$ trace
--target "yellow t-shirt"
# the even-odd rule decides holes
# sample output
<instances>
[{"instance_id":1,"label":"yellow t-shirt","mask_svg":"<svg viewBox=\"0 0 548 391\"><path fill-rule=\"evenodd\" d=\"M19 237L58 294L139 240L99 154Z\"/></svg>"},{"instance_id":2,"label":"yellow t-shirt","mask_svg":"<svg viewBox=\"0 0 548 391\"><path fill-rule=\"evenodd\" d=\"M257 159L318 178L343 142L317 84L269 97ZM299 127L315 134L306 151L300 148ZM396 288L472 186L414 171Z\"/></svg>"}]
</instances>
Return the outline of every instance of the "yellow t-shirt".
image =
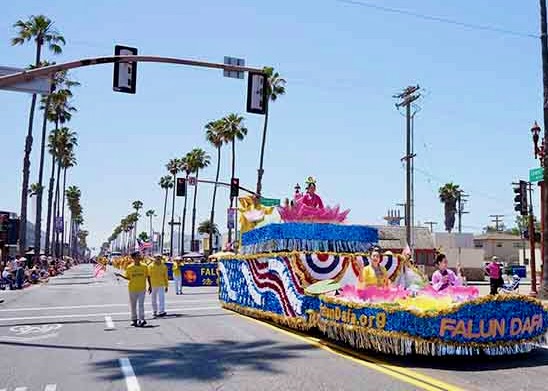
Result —
<instances>
[{"instance_id":1,"label":"yellow t-shirt","mask_svg":"<svg viewBox=\"0 0 548 391\"><path fill-rule=\"evenodd\" d=\"M139 266L132 264L126 268L125 273L125 277L129 279L128 288L129 292L135 293L145 291L146 289L146 279L148 275L148 271L147 267L141 264Z\"/></svg>"},{"instance_id":2,"label":"yellow t-shirt","mask_svg":"<svg viewBox=\"0 0 548 391\"><path fill-rule=\"evenodd\" d=\"M387 272L385 268L380 264L379 267L381 274L380 278L377 277L374 270L371 264L364 267L361 272L359 280L358 287L363 289L368 286L385 286L387 283Z\"/></svg>"},{"instance_id":3,"label":"yellow t-shirt","mask_svg":"<svg viewBox=\"0 0 548 391\"><path fill-rule=\"evenodd\" d=\"M173 267L172 268L174 277L175 276L181 276L181 272L180 267L182 264L181 262L177 262L177 261L173 263Z\"/></svg>"},{"instance_id":4,"label":"yellow t-shirt","mask_svg":"<svg viewBox=\"0 0 548 391\"><path fill-rule=\"evenodd\" d=\"M158 264L154 263L148 267L148 274L150 278L150 283L153 288L160 287L168 287L168 280L167 267L164 263Z\"/></svg>"}]
</instances>

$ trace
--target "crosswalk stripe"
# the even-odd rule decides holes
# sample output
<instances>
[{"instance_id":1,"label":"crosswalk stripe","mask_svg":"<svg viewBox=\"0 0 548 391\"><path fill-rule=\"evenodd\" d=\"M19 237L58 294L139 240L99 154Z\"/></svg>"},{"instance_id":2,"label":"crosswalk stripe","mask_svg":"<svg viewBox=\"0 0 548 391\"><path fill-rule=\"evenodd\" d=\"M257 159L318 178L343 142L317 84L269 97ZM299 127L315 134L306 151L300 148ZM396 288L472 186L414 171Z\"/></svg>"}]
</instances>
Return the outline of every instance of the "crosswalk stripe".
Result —
<instances>
[{"instance_id":1,"label":"crosswalk stripe","mask_svg":"<svg viewBox=\"0 0 548 391\"><path fill-rule=\"evenodd\" d=\"M27 391L27 387L18 387L13 391Z\"/></svg>"},{"instance_id":2,"label":"crosswalk stripe","mask_svg":"<svg viewBox=\"0 0 548 391\"><path fill-rule=\"evenodd\" d=\"M56 391L57 385L55 384L49 384L45 387L44 391Z\"/></svg>"},{"instance_id":3,"label":"crosswalk stripe","mask_svg":"<svg viewBox=\"0 0 548 391\"><path fill-rule=\"evenodd\" d=\"M126 357L118 359L120 364L121 369L126 381L127 391L140 391L140 387L129 359Z\"/></svg>"}]
</instances>

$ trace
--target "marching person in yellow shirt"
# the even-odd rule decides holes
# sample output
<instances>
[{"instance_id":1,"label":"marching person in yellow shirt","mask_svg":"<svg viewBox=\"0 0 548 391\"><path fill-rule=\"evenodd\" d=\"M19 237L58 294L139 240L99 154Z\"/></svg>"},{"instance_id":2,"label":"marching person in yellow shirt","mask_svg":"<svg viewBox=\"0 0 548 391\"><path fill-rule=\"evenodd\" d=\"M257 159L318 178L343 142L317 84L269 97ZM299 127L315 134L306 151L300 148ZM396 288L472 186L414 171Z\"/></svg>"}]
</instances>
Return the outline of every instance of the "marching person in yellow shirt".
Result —
<instances>
[{"instance_id":1,"label":"marching person in yellow shirt","mask_svg":"<svg viewBox=\"0 0 548 391\"><path fill-rule=\"evenodd\" d=\"M134 262L125 268L125 274L115 273L118 277L124 278L129 281L128 286L132 326L137 327L142 327L146 325L144 308L144 304L148 271L147 267L141 264L141 256L139 252L135 252L130 255Z\"/></svg>"},{"instance_id":2,"label":"marching person in yellow shirt","mask_svg":"<svg viewBox=\"0 0 548 391\"><path fill-rule=\"evenodd\" d=\"M166 316L165 307L165 294L168 290L168 273L167 266L162 261L162 257L159 255L155 257L154 262L148 268L149 293L151 293L152 299L152 305L154 317L161 317Z\"/></svg>"},{"instance_id":3,"label":"marching person in yellow shirt","mask_svg":"<svg viewBox=\"0 0 548 391\"><path fill-rule=\"evenodd\" d=\"M182 279L180 266L182 265L182 261L181 257L175 257L173 260L173 264L172 268L173 274L173 278L175 285L176 295L181 295L182 293Z\"/></svg>"}]
</instances>

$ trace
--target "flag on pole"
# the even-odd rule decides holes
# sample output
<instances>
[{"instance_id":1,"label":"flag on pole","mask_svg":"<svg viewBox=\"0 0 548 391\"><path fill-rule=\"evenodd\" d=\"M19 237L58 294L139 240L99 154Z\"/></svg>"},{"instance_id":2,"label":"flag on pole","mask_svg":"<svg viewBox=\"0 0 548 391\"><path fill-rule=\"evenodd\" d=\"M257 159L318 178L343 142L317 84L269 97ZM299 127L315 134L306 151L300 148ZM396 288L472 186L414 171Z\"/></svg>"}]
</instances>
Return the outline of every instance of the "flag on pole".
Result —
<instances>
[{"instance_id":1,"label":"flag on pole","mask_svg":"<svg viewBox=\"0 0 548 391\"><path fill-rule=\"evenodd\" d=\"M138 239L137 238L138 247L138 251L143 252L148 249L151 249L153 245L151 242L147 241L142 241Z\"/></svg>"}]
</instances>

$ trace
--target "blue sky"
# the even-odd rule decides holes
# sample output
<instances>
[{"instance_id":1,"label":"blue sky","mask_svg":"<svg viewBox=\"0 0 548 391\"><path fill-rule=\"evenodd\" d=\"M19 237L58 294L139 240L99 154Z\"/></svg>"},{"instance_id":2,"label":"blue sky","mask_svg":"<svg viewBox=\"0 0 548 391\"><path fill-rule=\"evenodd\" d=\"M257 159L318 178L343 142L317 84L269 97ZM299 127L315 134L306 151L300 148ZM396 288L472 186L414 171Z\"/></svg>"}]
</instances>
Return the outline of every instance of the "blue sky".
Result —
<instances>
[{"instance_id":1,"label":"blue sky","mask_svg":"<svg viewBox=\"0 0 548 391\"><path fill-rule=\"evenodd\" d=\"M249 66L273 65L287 80L287 94L272 105L265 161L265 196L280 197L290 195L294 184L313 174L318 180L318 192L328 204L338 203L351 209L350 222L362 224L380 224L386 211L404 200L405 172L400 160L404 153L404 119L394 107L392 95L409 84L420 83L425 95L415 124L416 164L416 221L437 220L437 229L443 228L443 209L437 198L437 188L448 180L458 183L470 196L469 213L464 220L465 231L477 232L489 222L489 214L504 214L507 225L514 221L512 181L527 177L529 168L535 167L529 130L534 119L542 123L540 44L538 39L472 29L330 0L265 2L249 0L151 1L7 1L0 15L0 65L25 66L33 61L33 47L10 47L14 21L40 12L52 18L67 40L63 55L54 58L57 62L112 53L115 43L137 46L142 54L202 59L221 62L225 55L245 58ZM160 214L164 196L156 182L166 173L164 165L171 157L180 157L194 147L204 147L214 156L204 137L203 124L231 112L245 113L245 81L223 78L219 71L140 63L136 96L112 92L112 65L75 70L72 76L83 84L75 92L74 104L79 110L70 125L79 134L78 166L71 171L69 182L80 186L90 244L99 245L130 210L131 201L139 199ZM373 0L369 3L531 34L538 33L538 1L491 0L450 2L433 1ZM0 91L0 209L19 211L22 158L30 95ZM237 146L237 171L243 185L255 186L263 117L246 113L248 138ZM198 222L209 216L211 187L203 185L198 192ZM219 224L223 226L229 191L221 190L218 205ZM31 182L37 180L38 140L33 148ZM229 179L229 148L223 149L222 178ZM202 176L214 178L214 164ZM38 139L39 115L35 134Z\"/></svg>"}]
</instances>

